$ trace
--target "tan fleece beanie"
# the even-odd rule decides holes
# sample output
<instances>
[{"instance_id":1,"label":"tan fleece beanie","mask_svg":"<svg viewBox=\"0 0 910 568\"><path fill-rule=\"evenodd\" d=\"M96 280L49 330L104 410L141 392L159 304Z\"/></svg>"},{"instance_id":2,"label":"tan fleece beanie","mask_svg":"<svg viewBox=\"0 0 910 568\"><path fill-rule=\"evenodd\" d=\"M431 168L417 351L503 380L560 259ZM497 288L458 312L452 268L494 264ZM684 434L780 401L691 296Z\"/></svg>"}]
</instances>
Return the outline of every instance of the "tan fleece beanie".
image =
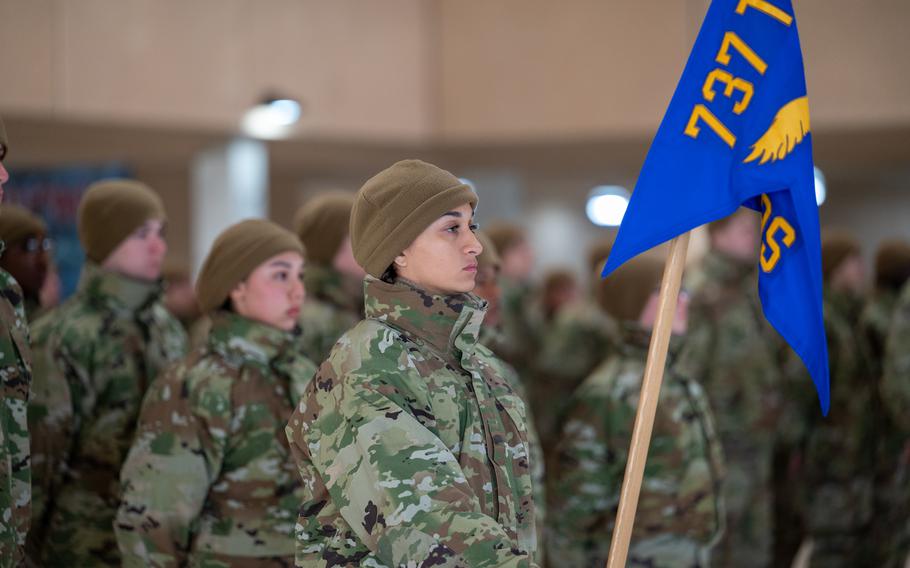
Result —
<instances>
[{"instance_id":1,"label":"tan fleece beanie","mask_svg":"<svg viewBox=\"0 0 910 568\"><path fill-rule=\"evenodd\" d=\"M47 234L47 228L44 222L38 217L23 207L11 204L5 204L0 207L0 237L6 244L11 245L24 241L29 237Z\"/></svg>"},{"instance_id":2,"label":"tan fleece beanie","mask_svg":"<svg viewBox=\"0 0 910 568\"><path fill-rule=\"evenodd\" d=\"M79 238L88 258L97 263L101 263L134 231L148 221L154 219L166 220L166 216L163 204L159 196L145 184L134 180L122 179L110 179L97 182L91 185L81 199L77 212Z\"/></svg>"},{"instance_id":3,"label":"tan fleece beanie","mask_svg":"<svg viewBox=\"0 0 910 568\"><path fill-rule=\"evenodd\" d=\"M601 280L598 290L598 299L601 307L618 321L638 321L652 293L656 290L660 283L665 263L661 255L652 252L642 254L626 262L607 277Z\"/></svg>"},{"instance_id":4,"label":"tan fleece beanie","mask_svg":"<svg viewBox=\"0 0 910 568\"><path fill-rule=\"evenodd\" d=\"M307 260L318 264L327 266L331 264L340 247L342 242L349 232L351 212L355 195L339 192L321 194L312 198L302 207L298 211L295 218L295 229L307 252Z\"/></svg>"},{"instance_id":5,"label":"tan fleece beanie","mask_svg":"<svg viewBox=\"0 0 910 568\"><path fill-rule=\"evenodd\" d=\"M356 260L367 272L375 277L381 277L397 256L406 248L431 224L445 213L465 204L476 207L477 197L469 187L452 174L433 165L419 160L403 160L370 178L359 191L352 210L350 227L353 251Z\"/></svg>"},{"instance_id":6,"label":"tan fleece beanie","mask_svg":"<svg viewBox=\"0 0 910 568\"><path fill-rule=\"evenodd\" d=\"M517 225L503 221L499 221L489 225L485 231L490 238L500 255L504 255L512 248L526 239L526 234L524 230Z\"/></svg>"},{"instance_id":7,"label":"tan fleece beanie","mask_svg":"<svg viewBox=\"0 0 910 568\"><path fill-rule=\"evenodd\" d=\"M475 234L483 248L482 253L477 257L478 267L481 268L489 266L498 269L501 265L501 259L495 246L487 234L482 231L478 230Z\"/></svg>"},{"instance_id":8,"label":"tan fleece beanie","mask_svg":"<svg viewBox=\"0 0 910 568\"><path fill-rule=\"evenodd\" d=\"M205 313L218 308L223 305L236 285L248 277L251 272L261 264L273 256L286 252L296 252L303 255L305 250L296 235L272 222L262 219L248 219L231 226L218 236L203 264L196 283L196 294L201 311Z\"/></svg>"},{"instance_id":9,"label":"tan fleece beanie","mask_svg":"<svg viewBox=\"0 0 910 568\"><path fill-rule=\"evenodd\" d=\"M861 249L858 241L853 236L848 233L840 231L827 231L822 235L821 244L821 249L823 280L826 284L844 261L851 256L861 254Z\"/></svg>"}]
</instances>

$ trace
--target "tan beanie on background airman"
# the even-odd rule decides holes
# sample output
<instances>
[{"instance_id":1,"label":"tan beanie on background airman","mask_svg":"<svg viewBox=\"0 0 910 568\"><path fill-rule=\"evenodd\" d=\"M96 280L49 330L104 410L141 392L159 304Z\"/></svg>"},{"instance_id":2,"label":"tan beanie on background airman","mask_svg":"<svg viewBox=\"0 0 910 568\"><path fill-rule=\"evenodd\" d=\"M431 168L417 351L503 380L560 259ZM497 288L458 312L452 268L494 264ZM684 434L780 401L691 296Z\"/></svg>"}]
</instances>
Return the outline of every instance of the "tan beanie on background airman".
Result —
<instances>
[{"instance_id":1,"label":"tan beanie on background airman","mask_svg":"<svg viewBox=\"0 0 910 568\"><path fill-rule=\"evenodd\" d=\"M94 183L87 189L80 202L77 215L79 238L88 259L100 264L134 231L148 221L153 219L166 220L166 214L162 200L153 190L143 183L135 180L121 179L110 179Z\"/></svg>"},{"instance_id":2,"label":"tan beanie on background airman","mask_svg":"<svg viewBox=\"0 0 910 568\"><path fill-rule=\"evenodd\" d=\"M657 289L661 280L665 262L661 255L653 252L642 254L623 264L606 278L602 280L598 289L598 300L602 308L618 321L638 321L650 297Z\"/></svg>"},{"instance_id":3,"label":"tan beanie on background airman","mask_svg":"<svg viewBox=\"0 0 910 568\"><path fill-rule=\"evenodd\" d=\"M294 224L295 230L306 250L308 261L326 266L331 265L345 237L349 234L351 213L355 198L353 194L340 192L331 192L314 197L298 210Z\"/></svg>"},{"instance_id":4,"label":"tan beanie on background airman","mask_svg":"<svg viewBox=\"0 0 910 568\"><path fill-rule=\"evenodd\" d=\"M861 248L859 243L855 237L850 234L845 232L832 230L823 233L821 243L822 269L823 279L826 284L845 260L852 256L861 254Z\"/></svg>"},{"instance_id":5,"label":"tan beanie on background airman","mask_svg":"<svg viewBox=\"0 0 910 568\"><path fill-rule=\"evenodd\" d=\"M39 235L43 235L47 233L47 228L44 221L27 209L18 205L6 204L0 206L0 239L8 245L20 242L31 236Z\"/></svg>"},{"instance_id":6,"label":"tan beanie on background airman","mask_svg":"<svg viewBox=\"0 0 910 568\"><path fill-rule=\"evenodd\" d=\"M501 258L495 245L489 237L484 231L479 230L475 232L475 236L481 244L483 249L480 255L476 258L479 268L491 267L497 270L501 267Z\"/></svg>"},{"instance_id":7,"label":"tan beanie on background airman","mask_svg":"<svg viewBox=\"0 0 910 568\"><path fill-rule=\"evenodd\" d=\"M296 235L272 222L262 219L248 219L231 226L218 236L203 264L196 283L196 292L201 311L206 313L219 308L227 301L231 291L257 267L270 258L284 252L296 252L304 255L304 248Z\"/></svg>"}]
</instances>

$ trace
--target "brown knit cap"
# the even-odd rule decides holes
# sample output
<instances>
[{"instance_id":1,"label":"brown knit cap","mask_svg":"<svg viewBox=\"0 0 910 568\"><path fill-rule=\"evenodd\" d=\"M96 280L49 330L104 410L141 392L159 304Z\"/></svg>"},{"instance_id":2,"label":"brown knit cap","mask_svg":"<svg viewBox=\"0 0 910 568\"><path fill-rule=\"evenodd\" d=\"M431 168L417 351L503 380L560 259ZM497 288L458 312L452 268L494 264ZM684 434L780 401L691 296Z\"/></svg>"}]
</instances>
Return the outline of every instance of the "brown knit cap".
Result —
<instances>
[{"instance_id":1,"label":"brown knit cap","mask_svg":"<svg viewBox=\"0 0 910 568\"><path fill-rule=\"evenodd\" d=\"M476 207L477 197L469 187L452 174L433 165L419 160L404 160L397 163L370 178L358 192L351 214L350 232L355 260L373 277L381 277L397 256L406 248L431 224L445 213L465 204Z\"/></svg>"},{"instance_id":2,"label":"brown knit cap","mask_svg":"<svg viewBox=\"0 0 910 568\"><path fill-rule=\"evenodd\" d=\"M900 239L892 239L881 242L876 255L875 266L876 289L885 291L896 291L901 289L910 276L910 243Z\"/></svg>"},{"instance_id":3,"label":"brown knit cap","mask_svg":"<svg viewBox=\"0 0 910 568\"><path fill-rule=\"evenodd\" d=\"M236 285L248 277L250 273L269 258L285 252L296 252L303 255L305 250L296 235L272 222L262 219L248 219L231 226L218 236L203 264L196 283L196 294L201 311L205 313L218 308L223 305Z\"/></svg>"},{"instance_id":4,"label":"brown knit cap","mask_svg":"<svg viewBox=\"0 0 910 568\"><path fill-rule=\"evenodd\" d=\"M497 269L501 267L501 259L495 246L490 238L485 232L478 230L475 235L482 246L482 253L477 257L478 267L483 268L488 266Z\"/></svg>"},{"instance_id":5,"label":"brown knit cap","mask_svg":"<svg viewBox=\"0 0 910 568\"><path fill-rule=\"evenodd\" d=\"M513 223L502 221L497 221L488 225L485 230L488 235L495 246L500 255L504 255L514 246L525 240L527 237L523 228Z\"/></svg>"},{"instance_id":6,"label":"brown knit cap","mask_svg":"<svg viewBox=\"0 0 910 568\"><path fill-rule=\"evenodd\" d=\"M852 256L861 254L861 248L856 238L852 235L846 232L840 231L827 231L822 234L821 246L823 281L828 282L842 262Z\"/></svg>"},{"instance_id":7,"label":"brown knit cap","mask_svg":"<svg viewBox=\"0 0 910 568\"><path fill-rule=\"evenodd\" d=\"M330 265L340 247L342 242L349 232L351 212L354 201L354 194L338 192L330 192L315 196L299 209L295 217L294 227L307 252L307 260L322 265Z\"/></svg>"},{"instance_id":8,"label":"brown knit cap","mask_svg":"<svg viewBox=\"0 0 910 568\"><path fill-rule=\"evenodd\" d=\"M91 185L81 199L77 212L79 238L88 258L97 263L101 263L134 231L147 221L155 219L165 220L166 216L163 204L159 196L148 186L136 180L120 179L110 179L97 182Z\"/></svg>"},{"instance_id":9,"label":"brown knit cap","mask_svg":"<svg viewBox=\"0 0 910 568\"><path fill-rule=\"evenodd\" d=\"M41 219L23 207L11 204L5 204L0 207L0 237L6 244L11 245L24 241L29 237L47 234L47 227Z\"/></svg>"},{"instance_id":10,"label":"brown knit cap","mask_svg":"<svg viewBox=\"0 0 910 568\"><path fill-rule=\"evenodd\" d=\"M597 291L598 300L602 308L618 321L638 321L650 296L659 287L665 263L663 256L652 251L640 255L625 263L613 272L609 277L602 279Z\"/></svg>"}]
</instances>

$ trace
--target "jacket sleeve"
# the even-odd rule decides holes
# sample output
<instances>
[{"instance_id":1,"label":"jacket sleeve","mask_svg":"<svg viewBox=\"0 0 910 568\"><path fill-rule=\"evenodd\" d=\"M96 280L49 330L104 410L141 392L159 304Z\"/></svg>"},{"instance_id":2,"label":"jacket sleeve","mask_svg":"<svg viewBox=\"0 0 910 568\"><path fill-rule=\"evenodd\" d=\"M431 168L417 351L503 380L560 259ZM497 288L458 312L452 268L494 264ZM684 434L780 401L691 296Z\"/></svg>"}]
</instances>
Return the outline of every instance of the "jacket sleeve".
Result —
<instances>
[{"instance_id":1,"label":"jacket sleeve","mask_svg":"<svg viewBox=\"0 0 910 568\"><path fill-rule=\"evenodd\" d=\"M362 542L386 565L472 566L478 568L531 566L529 553L515 549L513 542L496 520L480 512L480 507L455 456L438 437L425 427L398 402L356 381L347 380L329 390L314 389L319 415L299 443L306 443L315 469L321 477L332 500L338 504L342 516Z\"/></svg>"},{"instance_id":2,"label":"jacket sleeve","mask_svg":"<svg viewBox=\"0 0 910 568\"><path fill-rule=\"evenodd\" d=\"M215 388L186 389L178 368L171 372L178 376L162 376L147 395L140 415L136 438L121 472L121 502L115 523L117 541L126 567L155 566L184 566L191 541L191 528L201 511L210 488L220 472L230 420L230 385L223 389L217 383L225 377L213 376L208 383Z\"/></svg>"}]
</instances>

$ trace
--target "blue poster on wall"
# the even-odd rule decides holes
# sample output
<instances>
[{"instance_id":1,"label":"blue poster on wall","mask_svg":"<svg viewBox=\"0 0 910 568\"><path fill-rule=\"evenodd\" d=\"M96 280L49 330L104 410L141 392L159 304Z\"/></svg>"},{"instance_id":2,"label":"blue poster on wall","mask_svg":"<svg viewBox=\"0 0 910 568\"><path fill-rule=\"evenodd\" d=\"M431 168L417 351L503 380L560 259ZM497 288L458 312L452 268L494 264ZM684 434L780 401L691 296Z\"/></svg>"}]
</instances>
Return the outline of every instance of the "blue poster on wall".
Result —
<instances>
[{"instance_id":1,"label":"blue poster on wall","mask_svg":"<svg viewBox=\"0 0 910 568\"><path fill-rule=\"evenodd\" d=\"M10 171L10 180L4 187L4 201L21 205L42 218L47 223L49 235L55 242L54 258L61 281L61 299L65 299L75 291L84 259L84 254L79 241L77 230L77 208L82 195L87 187L98 180L115 177L130 177L130 170L120 162L100 165L73 165L50 168L22 169L17 168Z\"/></svg>"}]
</instances>

